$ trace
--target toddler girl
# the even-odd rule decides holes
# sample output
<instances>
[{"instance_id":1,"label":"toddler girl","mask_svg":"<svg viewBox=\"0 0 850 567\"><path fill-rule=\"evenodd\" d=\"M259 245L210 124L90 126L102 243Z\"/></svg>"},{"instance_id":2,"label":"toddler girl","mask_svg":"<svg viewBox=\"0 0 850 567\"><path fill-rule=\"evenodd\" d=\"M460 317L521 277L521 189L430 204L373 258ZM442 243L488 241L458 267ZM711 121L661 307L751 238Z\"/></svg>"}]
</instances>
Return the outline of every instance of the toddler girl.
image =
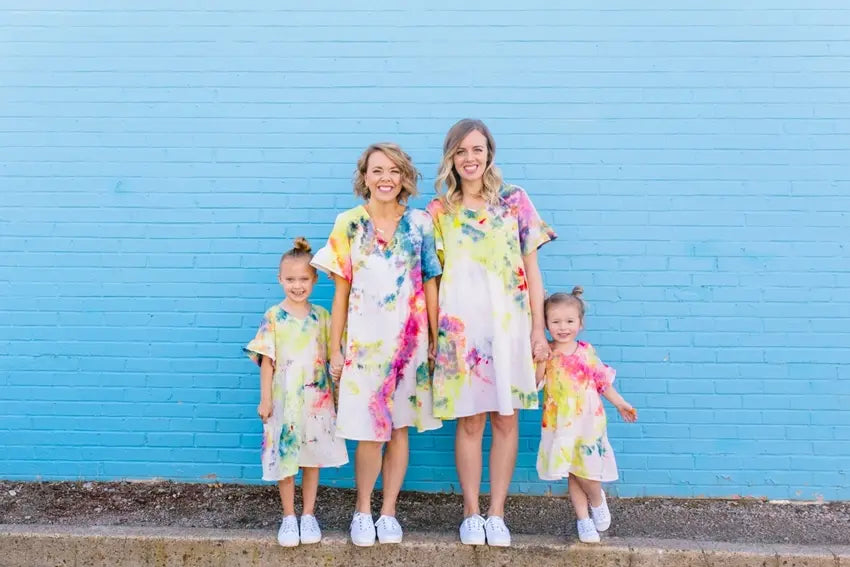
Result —
<instances>
[{"instance_id":1,"label":"toddler girl","mask_svg":"<svg viewBox=\"0 0 850 567\"><path fill-rule=\"evenodd\" d=\"M582 543L600 542L599 533L608 529L612 519L600 484L618 479L615 459L606 434L606 418L600 395L611 402L626 422L635 422L638 413L612 386L616 372L598 358L592 344L576 340L583 327L585 308L580 287L575 287L571 293L557 293L547 298L544 304L545 322L552 338L550 360L537 365L538 388L544 384L544 398L541 439L537 461L538 476L544 480L557 480L568 478L569 494L576 514L578 535Z\"/></svg>"}]
</instances>

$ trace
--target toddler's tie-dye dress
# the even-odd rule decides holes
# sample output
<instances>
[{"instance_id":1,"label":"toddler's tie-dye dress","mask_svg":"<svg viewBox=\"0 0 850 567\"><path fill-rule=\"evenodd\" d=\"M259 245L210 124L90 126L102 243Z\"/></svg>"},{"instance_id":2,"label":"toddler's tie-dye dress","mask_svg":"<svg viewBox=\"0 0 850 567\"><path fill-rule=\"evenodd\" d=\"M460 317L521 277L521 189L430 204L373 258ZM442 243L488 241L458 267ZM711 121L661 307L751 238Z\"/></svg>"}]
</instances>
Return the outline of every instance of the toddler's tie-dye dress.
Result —
<instances>
[{"instance_id":1,"label":"toddler's tie-dye dress","mask_svg":"<svg viewBox=\"0 0 850 567\"><path fill-rule=\"evenodd\" d=\"M413 425L420 431L440 428L441 421L433 417L431 384L428 366L428 350L429 332L423 283L441 273L434 243L433 223L425 211L406 208L390 240L379 238L365 207L361 205L338 215L327 245L316 253L311 264L322 271L345 278L351 284L344 355L345 361L340 380L339 406L336 435L351 440L389 441L393 430Z\"/></svg>"},{"instance_id":2,"label":"toddler's tie-dye dress","mask_svg":"<svg viewBox=\"0 0 850 567\"><path fill-rule=\"evenodd\" d=\"M570 355L554 352L546 365L541 439L538 452L537 467L539 477L544 480L558 480L567 478L570 473L582 478L605 482L615 481L618 477L614 454L607 437L605 412L600 394L614 381L615 371L600 360L591 344L579 341L575 353Z\"/></svg>"},{"instance_id":3,"label":"toddler's tie-dye dress","mask_svg":"<svg viewBox=\"0 0 850 567\"><path fill-rule=\"evenodd\" d=\"M515 409L533 409L539 406L530 341L531 315L527 282L523 258L557 236L541 218L523 188L505 185L500 193L499 203L474 211L460 205L452 212L440 198L430 202L428 209L434 219L437 247L443 256L443 273L440 288L439 334L434 379L434 413L438 418L451 419L494 411L504 415L512 415Z\"/></svg>"},{"instance_id":4,"label":"toddler's tie-dye dress","mask_svg":"<svg viewBox=\"0 0 850 567\"><path fill-rule=\"evenodd\" d=\"M262 456L263 481L277 481L295 475L300 467L336 467L348 463L345 442L335 437L335 413L330 378L327 367L330 314L322 306L312 305L309 314L302 319L290 314L279 304L267 310L256 336L244 349L250 358L259 365L263 356L270 358L274 364L272 392L273 413L264 425Z\"/></svg>"}]
</instances>

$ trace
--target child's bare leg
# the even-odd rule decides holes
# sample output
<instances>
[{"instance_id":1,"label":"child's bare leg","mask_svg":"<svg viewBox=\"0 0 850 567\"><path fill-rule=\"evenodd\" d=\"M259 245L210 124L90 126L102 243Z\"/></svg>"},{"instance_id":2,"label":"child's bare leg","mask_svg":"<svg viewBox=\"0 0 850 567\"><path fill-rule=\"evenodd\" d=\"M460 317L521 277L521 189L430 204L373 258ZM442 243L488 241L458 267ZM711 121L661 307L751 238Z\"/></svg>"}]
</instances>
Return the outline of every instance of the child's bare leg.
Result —
<instances>
[{"instance_id":1,"label":"child's bare leg","mask_svg":"<svg viewBox=\"0 0 850 567\"><path fill-rule=\"evenodd\" d=\"M279 492L284 516L295 515L295 490L294 475L278 481Z\"/></svg>"},{"instance_id":2,"label":"child's bare leg","mask_svg":"<svg viewBox=\"0 0 850 567\"><path fill-rule=\"evenodd\" d=\"M356 511L371 515L371 501L372 493L382 466L382 447L383 443L370 441L359 441L355 453L355 482L357 491L356 504Z\"/></svg>"},{"instance_id":3,"label":"child's bare leg","mask_svg":"<svg viewBox=\"0 0 850 567\"><path fill-rule=\"evenodd\" d=\"M302 515L314 515L319 478L319 469L316 467L302 467L302 501L303 505L302 510Z\"/></svg>"},{"instance_id":4,"label":"child's bare leg","mask_svg":"<svg viewBox=\"0 0 850 567\"><path fill-rule=\"evenodd\" d=\"M578 478L574 475L570 473L568 480L568 486L570 499L574 509L574 511L578 520L583 520L589 518L588 507L588 499L583 487L582 487Z\"/></svg>"},{"instance_id":5,"label":"child's bare leg","mask_svg":"<svg viewBox=\"0 0 850 567\"><path fill-rule=\"evenodd\" d=\"M591 506L596 507L601 506L602 502L601 482L578 477L575 477L587 496Z\"/></svg>"}]
</instances>

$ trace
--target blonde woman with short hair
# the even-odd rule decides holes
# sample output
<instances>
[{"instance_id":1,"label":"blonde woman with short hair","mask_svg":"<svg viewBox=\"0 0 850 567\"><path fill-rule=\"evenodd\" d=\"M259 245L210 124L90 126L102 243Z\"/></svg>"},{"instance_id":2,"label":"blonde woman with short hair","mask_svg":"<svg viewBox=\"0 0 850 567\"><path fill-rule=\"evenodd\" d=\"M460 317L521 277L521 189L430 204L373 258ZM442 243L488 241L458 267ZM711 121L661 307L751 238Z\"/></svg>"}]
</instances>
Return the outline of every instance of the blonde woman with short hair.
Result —
<instances>
[{"instance_id":1,"label":"blonde woman with short hair","mask_svg":"<svg viewBox=\"0 0 850 567\"><path fill-rule=\"evenodd\" d=\"M403 533L396 516L396 502L408 465L408 427L423 431L439 428L442 422L433 416L429 360L436 334L437 308L437 276L442 272L435 250L433 224L427 212L407 207L408 197L415 196L418 173L408 155L394 143L371 144L358 160L353 191L366 202L338 215L327 245L315 255L312 265L332 276L335 286L331 316L330 347L330 372L339 393L337 436L358 441L355 457L356 509L349 529L353 544L366 547L376 543L400 543ZM383 474L383 504L378 522L372 522L371 497L378 475Z\"/></svg>"}]
</instances>

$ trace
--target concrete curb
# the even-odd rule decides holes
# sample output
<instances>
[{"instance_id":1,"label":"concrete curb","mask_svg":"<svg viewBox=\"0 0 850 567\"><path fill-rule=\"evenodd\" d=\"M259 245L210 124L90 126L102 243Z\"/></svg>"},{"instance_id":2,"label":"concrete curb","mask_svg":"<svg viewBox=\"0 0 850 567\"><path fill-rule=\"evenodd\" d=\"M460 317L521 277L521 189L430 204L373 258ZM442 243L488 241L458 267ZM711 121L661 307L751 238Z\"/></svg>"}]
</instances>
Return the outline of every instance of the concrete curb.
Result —
<instances>
[{"instance_id":1,"label":"concrete curb","mask_svg":"<svg viewBox=\"0 0 850 567\"><path fill-rule=\"evenodd\" d=\"M574 567L850 567L850 546L802 546L763 544L743 544L660 539L608 538L600 545L586 545L550 537L516 536L511 548L470 547L462 545L453 534L410 533L402 544L357 548L349 543L345 533L328 533L320 544L286 549L277 546L273 533L267 530L239 530L100 526L76 527L0 524L0 566L7 567L262 567L282 565L337 567L368 566L440 567L469 566L551 567L568 565Z\"/></svg>"}]
</instances>

